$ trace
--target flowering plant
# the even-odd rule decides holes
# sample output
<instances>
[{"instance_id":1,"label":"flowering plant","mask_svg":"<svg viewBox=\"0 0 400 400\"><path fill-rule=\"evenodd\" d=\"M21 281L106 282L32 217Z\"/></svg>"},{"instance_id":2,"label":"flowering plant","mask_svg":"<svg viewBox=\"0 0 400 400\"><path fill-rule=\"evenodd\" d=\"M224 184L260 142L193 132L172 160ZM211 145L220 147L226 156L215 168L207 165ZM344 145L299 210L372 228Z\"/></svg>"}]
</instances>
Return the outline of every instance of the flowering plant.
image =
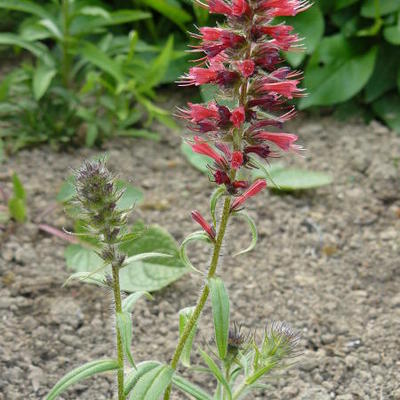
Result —
<instances>
[{"instance_id":1,"label":"flowering plant","mask_svg":"<svg viewBox=\"0 0 400 400\"><path fill-rule=\"evenodd\" d=\"M186 254L186 245L195 240L202 240L212 246L212 256L204 285L196 305L181 310L179 314L180 337L170 364L166 365L156 361L147 361L135 365L131 352L132 324L130 318L133 303L143 293L133 293L122 301L119 286L119 270L127 266L127 260L118 245L125 240L126 211L116 209L115 205L121 193L115 189L112 177L102 162L87 163L78 174L77 181L78 200L93 234L99 237L104 245L101 256L106 264L111 266L112 275L99 282L111 287L114 291L118 360L104 360L87 364L66 376L55 387L47 399L52 399L72 383L98 372L117 370L118 400L158 400L164 393L164 400L169 400L173 386L197 400L236 400L244 398L252 391L264 387L263 378L274 370L288 366L288 360L297 355L298 335L285 323L273 322L267 325L261 338L250 332L244 333L240 326L230 323L230 310L228 293L222 280L217 274L219 258L229 220L240 215L248 222L253 233L253 242L242 254L252 249L256 242L256 229L254 221L245 213L245 203L268 185L264 179L251 180L247 172L257 168L265 169L263 164L281 152L300 151L296 135L280 131L284 123L295 115L294 107L286 105L286 99L305 95L299 87L301 73L282 66L281 52L299 49L299 39L290 26L274 23L274 17L294 15L310 7L305 0L210 0L206 3L196 0L198 4L213 13L226 15L226 23L215 28L202 27L194 36L202 41L191 50L201 53L200 66L192 67L179 83L184 86L214 83L220 87L221 96L207 104L189 104L189 108L179 110L178 114L196 134L191 142L192 151L210 157L210 176L217 187L210 200L211 223L197 211L192 212L193 219L202 229L186 237L181 246L180 256L188 265L192 266ZM211 300L214 325L213 345L199 351L206 367L216 380L216 391L213 396L179 375L177 371L180 360L184 366L190 365L190 355L200 316L209 296ZM223 200L223 207L220 220L215 216L218 203ZM124 367L125 358L133 369L127 374ZM161 255L149 253L134 257L155 257ZM222 98L229 99L230 108L221 102Z\"/></svg>"}]
</instances>

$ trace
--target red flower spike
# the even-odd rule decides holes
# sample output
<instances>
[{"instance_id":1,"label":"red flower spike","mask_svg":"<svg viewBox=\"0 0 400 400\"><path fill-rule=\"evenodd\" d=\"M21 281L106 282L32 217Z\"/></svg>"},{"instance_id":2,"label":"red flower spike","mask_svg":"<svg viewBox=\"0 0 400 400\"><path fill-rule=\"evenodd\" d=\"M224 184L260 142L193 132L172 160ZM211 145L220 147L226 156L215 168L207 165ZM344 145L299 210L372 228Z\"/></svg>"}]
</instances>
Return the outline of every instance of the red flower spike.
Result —
<instances>
[{"instance_id":1,"label":"red flower spike","mask_svg":"<svg viewBox=\"0 0 400 400\"><path fill-rule=\"evenodd\" d=\"M195 105L190 103L188 109L180 109L178 116L186 120L190 129L203 134L205 138L195 137L192 146L193 151L206 156L213 160L209 167L213 182L217 185L224 185L228 195L235 196L231 209L236 212L248 198L254 196L267 185L263 179L255 182L249 187L248 181L236 181L232 178L244 168L248 169L259 168L254 159L258 158L266 162L271 159L280 156L281 151L298 151L302 148L295 144L298 136L287 133L280 133L285 122L293 118L296 113L294 107L286 103L288 99L304 96L304 89L299 88L302 77L301 73L281 64L285 61L281 57L282 52L296 50L301 47L299 37L290 25L277 22L274 18L278 16L293 16L309 7L308 0L194 0L196 4L212 13L218 13L226 16L226 21L215 27L202 27L191 36L201 41L190 51L202 53L197 66L190 69L188 73L182 77L179 83L183 86L211 84L220 86L216 98L223 98L236 105L233 109L215 102ZM276 127L279 132L268 132Z\"/></svg>"},{"instance_id":2,"label":"red flower spike","mask_svg":"<svg viewBox=\"0 0 400 400\"><path fill-rule=\"evenodd\" d=\"M223 168L225 167L227 163L225 159L214 150L211 147L211 146L200 138L196 136L194 138L195 142L196 143L192 145L192 150L198 154L202 154L215 160L215 161L219 166Z\"/></svg>"},{"instance_id":3,"label":"red flower spike","mask_svg":"<svg viewBox=\"0 0 400 400\"><path fill-rule=\"evenodd\" d=\"M247 78L253 75L255 69L255 65L254 61L250 59L248 59L238 62L238 68L242 75Z\"/></svg>"},{"instance_id":4,"label":"red flower spike","mask_svg":"<svg viewBox=\"0 0 400 400\"><path fill-rule=\"evenodd\" d=\"M242 125L245 120L245 110L243 106L239 106L241 107L236 108L232 113L230 120L234 125L234 126L238 128Z\"/></svg>"},{"instance_id":5,"label":"red flower spike","mask_svg":"<svg viewBox=\"0 0 400 400\"><path fill-rule=\"evenodd\" d=\"M231 168L235 170L238 170L243 164L243 156L242 152L238 151L234 151L232 155L231 162Z\"/></svg>"},{"instance_id":6,"label":"red flower spike","mask_svg":"<svg viewBox=\"0 0 400 400\"><path fill-rule=\"evenodd\" d=\"M298 139L298 135L288 133L268 132L260 132L253 136L257 139L267 140L274 143L284 151L288 151L292 149L299 150L299 146L292 144Z\"/></svg>"},{"instance_id":7,"label":"red flower spike","mask_svg":"<svg viewBox=\"0 0 400 400\"><path fill-rule=\"evenodd\" d=\"M192 211L191 215L194 221L198 223L213 241L215 240L216 233L213 227L210 226L200 213L199 211L195 210L193 211Z\"/></svg>"},{"instance_id":8,"label":"red flower spike","mask_svg":"<svg viewBox=\"0 0 400 400\"><path fill-rule=\"evenodd\" d=\"M266 181L262 179L258 179L241 195L236 198L233 202L231 206L231 211L237 211L245 201L249 198L254 196L264 189L267 185Z\"/></svg>"}]
</instances>

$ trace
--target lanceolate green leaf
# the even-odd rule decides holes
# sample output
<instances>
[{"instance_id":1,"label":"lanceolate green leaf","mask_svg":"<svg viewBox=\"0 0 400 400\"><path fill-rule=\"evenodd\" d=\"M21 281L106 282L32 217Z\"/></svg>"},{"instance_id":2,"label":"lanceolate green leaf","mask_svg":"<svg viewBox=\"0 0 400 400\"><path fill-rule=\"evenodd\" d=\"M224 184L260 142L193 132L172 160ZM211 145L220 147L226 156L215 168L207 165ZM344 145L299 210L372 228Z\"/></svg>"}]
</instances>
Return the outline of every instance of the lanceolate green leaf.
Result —
<instances>
[{"instance_id":1,"label":"lanceolate green leaf","mask_svg":"<svg viewBox=\"0 0 400 400\"><path fill-rule=\"evenodd\" d=\"M49 66L45 64L41 64L37 66L34 72L33 79L33 93L36 100L40 100L44 94L45 94L57 72L56 68Z\"/></svg>"},{"instance_id":2,"label":"lanceolate green leaf","mask_svg":"<svg viewBox=\"0 0 400 400\"><path fill-rule=\"evenodd\" d=\"M275 186L278 190L285 191L304 190L316 188L330 184L332 181L332 177L328 174L322 172L297 169L290 169L286 168L277 171L272 174L273 179L277 186ZM273 187L271 184L270 186L272 189Z\"/></svg>"},{"instance_id":3,"label":"lanceolate green leaf","mask_svg":"<svg viewBox=\"0 0 400 400\"><path fill-rule=\"evenodd\" d=\"M66 390L72 385L78 382L97 374L118 369L119 367L117 360L107 359L105 360L99 360L87 363L80 367L70 372L61 379L57 383L50 392L44 400L52 400L56 398L60 394Z\"/></svg>"},{"instance_id":4,"label":"lanceolate green leaf","mask_svg":"<svg viewBox=\"0 0 400 400\"><path fill-rule=\"evenodd\" d=\"M0 8L11 10L19 11L31 14L41 18L47 18L51 19L52 15L43 7L39 5L32 1L24 0L0 0Z\"/></svg>"},{"instance_id":5,"label":"lanceolate green leaf","mask_svg":"<svg viewBox=\"0 0 400 400\"><path fill-rule=\"evenodd\" d=\"M10 33L0 33L0 45L4 45L17 46L23 48L31 53L43 61L46 65L53 66L55 63L52 57L47 48L43 45L39 43L33 43L20 37L17 35Z\"/></svg>"},{"instance_id":6,"label":"lanceolate green leaf","mask_svg":"<svg viewBox=\"0 0 400 400\"><path fill-rule=\"evenodd\" d=\"M172 21L183 29L185 29L184 24L191 21L192 19L191 15L185 11L184 11L182 7L178 5L174 5L164 0L142 0L143 3L157 11Z\"/></svg>"},{"instance_id":7,"label":"lanceolate green leaf","mask_svg":"<svg viewBox=\"0 0 400 400\"><path fill-rule=\"evenodd\" d=\"M214 323L215 337L219 356L221 360L225 359L227 353L229 332L230 309L228 293L222 280L218 277L209 278L208 284L210 289L211 295L212 310Z\"/></svg>"},{"instance_id":8,"label":"lanceolate green leaf","mask_svg":"<svg viewBox=\"0 0 400 400\"><path fill-rule=\"evenodd\" d=\"M257 242L258 236L256 225L254 221L245 211L241 211L233 214L235 216L239 216L245 219L247 222L250 228L252 236L252 240L250 246L245 249L238 252L233 255L236 256L247 253L255 248Z\"/></svg>"},{"instance_id":9,"label":"lanceolate green leaf","mask_svg":"<svg viewBox=\"0 0 400 400\"><path fill-rule=\"evenodd\" d=\"M211 396L196 385L195 385L182 377L176 374L173 377L172 381L175 386L185 393L188 394L197 400L212 400Z\"/></svg>"},{"instance_id":10,"label":"lanceolate green leaf","mask_svg":"<svg viewBox=\"0 0 400 400\"><path fill-rule=\"evenodd\" d=\"M137 368L128 374L125 380L124 389L124 393L126 397L141 378L143 376L152 370L160 366L161 364L160 362L156 361L146 361L137 365Z\"/></svg>"},{"instance_id":11,"label":"lanceolate green leaf","mask_svg":"<svg viewBox=\"0 0 400 400\"><path fill-rule=\"evenodd\" d=\"M184 366L190 367L190 356L192 348L193 340L196 333L197 328L197 324L195 324L191 331L183 349L181 357L181 361ZM186 325L193 313L195 307L188 307L179 311L179 331L180 335L182 335Z\"/></svg>"},{"instance_id":12,"label":"lanceolate green leaf","mask_svg":"<svg viewBox=\"0 0 400 400\"><path fill-rule=\"evenodd\" d=\"M133 333L132 328L132 322L131 315L128 311L124 311L117 314L117 327L120 333L122 341L122 345L124 353L126 357L132 366L135 367L134 360L131 351L131 345Z\"/></svg>"},{"instance_id":13,"label":"lanceolate green leaf","mask_svg":"<svg viewBox=\"0 0 400 400\"><path fill-rule=\"evenodd\" d=\"M174 371L170 366L166 365L160 365L156 367L143 374L137 382L131 391L129 399L132 400L142 400L159 399L171 382L174 372Z\"/></svg>"},{"instance_id":14,"label":"lanceolate green leaf","mask_svg":"<svg viewBox=\"0 0 400 400\"><path fill-rule=\"evenodd\" d=\"M134 262L121 270L121 288L129 292L136 291L153 291L158 290L186 274L190 270L181 262L179 254L179 249L175 240L167 231L157 225L153 225L146 228L142 227L143 232L138 239L126 244L121 245L122 249L130 256L139 256L143 253L157 253L170 255L167 257L155 257ZM138 229L135 226L134 230Z\"/></svg>"},{"instance_id":15,"label":"lanceolate green leaf","mask_svg":"<svg viewBox=\"0 0 400 400\"><path fill-rule=\"evenodd\" d=\"M143 84L139 86L138 91L146 91L152 88L158 84L163 78L167 70L172 54L174 41L174 37L171 35L168 40L159 56L154 60L151 66L143 80Z\"/></svg>"},{"instance_id":16,"label":"lanceolate green leaf","mask_svg":"<svg viewBox=\"0 0 400 400\"><path fill-rule=\"evenodd\" d=\"M207 234L202 231L196 231L186 237L182 243L179 251L180 257L182 261L186 266L190 268L196 272L201 272L192 265L189 258L186 253L186 247L190 242L197 241L203 241L209 243L211 243L211 241Z\"/></svg>"},{"instance_id":17,"label":"lanceolate green leaf","mask_svg":"<svg viewBox=\"0 0 400 400\"><path fill-rule=\"evenodd\" d=\"M21 181L16 173L13 173L12 177L13 189L13 196L22 200L25 200L26 198L26 194L25 190Z\"/></svg>"},{"instance_id":18,"label":"lanceolate green leaf","mask_svg":"<svg viewBox=\"0 0 400 400\"><path fill-rule=\"evenodd\" d=\"M200 350L201 355L210 370L218 381L218 382L224 386L226 390L228 395L228 399L230 400L232 399L232 395L230 387L223 374L216 363L215 362L209 355L202 350Z\"/></svg>"},{"instance_id":19,"label":"lanceolate green leaf","mask_svg":"<svg viewBox=\"0 0 400 400\"><path fill-rule=\"evenodd\" d=\"M91 43L87 42L80 44L79 51L83 58L84 58L97 67L101 70L107 73L113 77L118 83L122 84L125 82L126 78L122 70L122 66L116 61L108 56L107 54Z\"/></svg>"},{"instance_id":20,"label":"lanceolate green leaf","mask_svg":"<svg viewBox=\"0 0 400 400\"><path fill-rule=\"evenodd\" d=\"M132 312L135 304L141 297L145 296L152 301L153 297L147 292L143 291L139 291L137 292L132 293L122 301L122 310L125 312Z\"/></svg>"},{"instance_id":21,"label":"lanceolate green leaf","mask_svg":"<svg viewBox=\"0 0 400 400\"><path fill-rule=\"evenodd\" d=\"M347 100L359 92L365 85L371 76L374 68L377 51L377 47L372 47L367 51L360 54L356 46L347 41L347 40L340 34L323 39L311 58L305 72L304 84L310 94L301 100L299 106L302 109L315 105L329 105L339 103Z\"/></svg>"},{"instance_id":22,"label":"lanceolate green leaf","mask_svg":"<svg viewBox=\"0 0 400 400\"><path fill-rule=\"evenodd\" d=\"M214 228L216 228L216 207L219 199L224 195L226 191L224 188L220 187L213 192L213 193L210 200L210 211L213 222L213 223Z\"/></svg>"}]
</instances>

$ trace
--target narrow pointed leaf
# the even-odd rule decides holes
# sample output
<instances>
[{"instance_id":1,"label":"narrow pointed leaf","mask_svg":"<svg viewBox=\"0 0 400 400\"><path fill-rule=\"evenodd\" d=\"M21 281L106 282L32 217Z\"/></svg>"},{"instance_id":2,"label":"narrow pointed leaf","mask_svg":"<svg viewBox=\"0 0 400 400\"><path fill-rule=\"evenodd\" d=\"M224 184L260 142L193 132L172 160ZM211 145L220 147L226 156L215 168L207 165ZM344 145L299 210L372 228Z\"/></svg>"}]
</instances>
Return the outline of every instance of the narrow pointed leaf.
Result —
<instances>
[{"instance_id":1,"label":"narrow pointed leaf","mask_svg":"<svg viewBox=\"0 0 400 400\"><path fill-rule=\"evenodd\" d=\"M203 241L209 243L211 243L210 239L208 235L202 231L196 231L186 237L182 243L179 250L179 254L181 259L186 266L190 268L196 272L201 273L201 271L200 271L194 267L186 253L186 247L190 242L195 241Z\"/></svg>"},{"instance_id":2,"label":"narrow pointed leaf","mask_svg":"<svg viewBox=\"0 0 400 400\"><path fill-rule=\"evenodd\" d=\"M250 228L252 235L252 240L250 245L245 249L234 254L234 256L238 256L239 255L244 254L254 249L256 245L258 239L258 235L256 226L255 222L246 212L242 211L233 214L234 216L243 217L247 222Z\"/></svg>"},{"instance_id":3,"label":"narrow pointed leaf","mask_svg":"<svg viewBox=\"0 0 400 400\"><path fill-rule=\"evenodd\" d=\"M211 197L210 204L210 209L211 215L213 222L214 227L216 230L216 223L217 225L216 216L216 207L219 199L224 195L226 191L224 188L220 187L214 191Z\"/></svg>"},{"instance_id":4,"label":"narrow pointed leaf","mask_svg":"<svg viewBox=\"0 0 400 400\"><path fill-rule=\"evenodd\" d=\"M210 356L202 350L200 350L201 355L204 360L211 371L220 384L224 386L227 392L229 400L233 399L232 398L231 388L230 387L224 376L223 372L220 370L218 366Z\"/></svg>"},{"instance_id":5,"label":"narrow pointed leaf","mask_svg":"<svg viewBox=\"0 0 400 400\"><path fill-rule=\"evenodd\" d=\"M80 47L80 52L83 58L84 58L96 66L101 70L107 73L115 79L118 83L123 84L125 81L125 76L122 70L121 64L116 61L107 55L107 54L91 43L85 41Z\"/></svg>"},{"instance_id":6,"label":"narrow pointed leaf","mask_svg":"<svg viewBox=\"0 0 400 400\"><path fill-rule=\"evenodd\" d=\"M105 287L106 286L104 282L104 274L91 272L77 272L68 277L68 278L62 286L66 286L70 284L73 280L77 280L89 283L95 284L99 286Z\"/></svg>"},{"instance_id":7,"label":"narrow pointed leaf","mask_svg":"<svg viewBox=\"0 0 400 400\"><path fill-rule=\"evenodd\" d=\"M17 35L12 33L0 33L0 45L17 46L23 48L31 53L40 59L46 64L50 66L54 66L55 62L51 55L46 47L40 43L33 43L29 41L24 39Z\"/></svg>"},{"instance_id":8,"label":"narrow pointed leaf","mask_svg":"<svg viewBox=\"0 0 400 400\"><path fill-rule=\"evenodd\" d=\"M56 398L60 394L66 390L72 385L78 382L97 374L118 369L119 365L117 361L110 359L104 360L98 360L85 364L70 372L59 380L44 400L52 400Z\"/></svg>"},{"instance_id":9,"label":"narrow pointed leaf","mask_svg":"<svg viewBox=\"0 0 400 400\"><path fill-rule=\"evenodd\" d=\"M190 356L192 348L193 340L197 330L197 324L195 324L192 329L185 344L181 357L182 364L187 367L190 367ZM180 336L182 335L186 325L191 317L195 308L196 307L188 307L179 311L179 330Z\"/></svg>"},{"instance_id":10,"label":"narrow pointed leaf","mask_svg":"<svg viewBox=\"0 0 400 400\"><path fill-rule=\"evenodd\" d=\"M127 396L139 380L139 379L150 371L160 366L160 362L156 361L146 361L137 365L136 369L129 373L126 378L125 381L124 388L124 392L125 396Z\"/></svg>"},{"instance_id":11,"label":"narrow pointed leaf","mask_svg":"<svg viewBox=\"0 0 400 400\"><path fill-rule=\"evenodd\" d=\"M123 350L126 357L132 366L135 367L135 365L131 351L131 345L133 332L132 331L132 323L131 314L126 311L117 313L117 327L120 333L122 341Z\"/></svg>"},{"instance_id":12,"label":"narrow pointed leaf","mask_svg":"<svg viewBox=\"0 0 400 400\"><path fill-rule=\"evenodd\" d=\"M38 3L36 2L25 0L0 0L0 8L10 10L25 12L36 16L42 18L52 18L51 14L47 12L46 8L34 3Z\"/></svg>"},{"instance_id":13,"label":"narrow pointed leaf","mask_svg":"<svg viewBox=\"0 0 400 400\"><path fill-rule=\"evenodd\" d=\"M21 181L16 173L13 173L12 178L13 187L13 191L14 197L24 200L26 199L26 195L24 187Z\"/></svg>"},{"instance_id":14,"label":"narrow pointed leaf","mask_svg":"<svg viewBox=\"0 0 400 400\"><path fill-rule=\"evenodd\" d=\"M131 294L122 301L122 310L125 312L132 312L135 304L141 297L145 296L152 301L153 297L150 293L149 293L145 291L138 291Z\"/></svg>"},{"instance_id":15,"label":"narrow pointed leaf","mask_svg":"<svg viewBox=\"0 0 400 400\"><path fill-rule=\"evenodd\" d=\"M229 297L222 279L217 277L209 279L209 286L211 294L212 311L213 315L215 335L216 342L219 356L221 360L225 359L227 353L229 330L230 310Z\"/></svg>"},{"instance_id":16,"label":"narrow pointed leaf","mask_svg":"<svg viewBox=\"0 0 400 400\"><path fill-rule=\"evenodd\" d=\"M196 385L190 382L182 377L175 374L172 380L173 384L177 387L183 392L188 394L197 400L212 400L212 399L211 395L207 393L202 389Z\"/></svg>"},{"instance_id":17,"label":"narrow pointed leaf","mask_svg":"<svg viewBox=\"0 0 400 400\"><path fill-rule=\"evenodd\" d=\"M159 399L171 382L174 371L170 366L166 365L160 365L152 369L142 375L133 388L130 394L130 400L155 400Z\"/></svg>"},{"instance_id":18,"label":"narrow pointed leaf","mask_svg":"<svg viewBox=\"0 0 400 400\"><path fill-rule=\"evenodd\" d=\"M148 259L155 258L163 257L168 258L173 256L166 254L154 252L149 252L151 253L145 253L139 254L129 257L125 260L124 265L120 268L124 268L128 266L133 263Z\"/></svg>"},{"instance_id":19,"label":"narrow pointed leaf","mask_svg":"<svg viewBox=\"0 0 400 400\"><path fill-rule=\"evenodd\" d=\"M44 64L40 64L35 70L33 77L33 81L32 83L33 89L33 93L36 100L40 100L44 94L45 94L57 72L57 71L54 67Z\"/></svg>"},{"instance_id":20,"label":"narrow pointed leaf","mask_svg":"<svg viewBox=\"0 0 400 400\"><path fill-rule=\"evenodd\" d=\"M142 92L150 89L157 85L163 78L167 70L172 54L174 41L174 37L171 35L168 40L159 56L155 59L143 80L143 85L139 86L138 91Z\"/></svg>"}]
</instances>

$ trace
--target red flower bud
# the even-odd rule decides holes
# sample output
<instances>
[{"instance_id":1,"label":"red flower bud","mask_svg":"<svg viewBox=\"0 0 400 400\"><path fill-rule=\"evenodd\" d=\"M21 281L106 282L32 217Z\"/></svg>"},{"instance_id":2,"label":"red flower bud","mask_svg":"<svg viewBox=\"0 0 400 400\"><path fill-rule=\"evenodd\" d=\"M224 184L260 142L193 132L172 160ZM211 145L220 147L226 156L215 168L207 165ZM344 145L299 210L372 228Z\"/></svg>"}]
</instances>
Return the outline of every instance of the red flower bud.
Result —
<instances>
[{"instance_id":1,"label":"red flower bud","mask_svg":"<svg viewBox=\"0 0 400 400\"><path fill-rule=\"evenodd\" d=\"M192 211L191 215L194 221L198 223L208 235L211 238L209 239L215 240L216 233L215 232L214 228L210 226L200 213L199 211L195 210L193 211Z\"/></svg>"},{"instance_id":2,"label":"red flower bud","mask_svg":"<svg viewBox=\"0 0 400 400\"><path fill-rule=\"evenodd\" d=\"M235 211L239 209L244 202L249 198L254 196L262 190L267 186L266 181L262 179L258 179L241 195L236 198L233 202L231 206L231 211Z\"/></svg>"},{"instance_id":3,"label":"red flower bud","mask_svg":"<svg viewBox=\"0 0 400 400\"><path fill-rule=\"evenodd\" d=\"M245 111L243 106L240 106L233 111L231 117L230 116L230 121L238 128L242 125L245 120Z\"/></svg>"},{"instance_id":4,"label":"red flower bud","mask_svg":"<svg viewBox=\"0 0 400 400\"><path fill-rule=\"evenodd\" d=\"M232 169L236 170L240 168L242 166L243 162L243 156L242 152L238 151L234 151L232 155L231 161L231 165Z\"/></svg>"}]
</instances>

